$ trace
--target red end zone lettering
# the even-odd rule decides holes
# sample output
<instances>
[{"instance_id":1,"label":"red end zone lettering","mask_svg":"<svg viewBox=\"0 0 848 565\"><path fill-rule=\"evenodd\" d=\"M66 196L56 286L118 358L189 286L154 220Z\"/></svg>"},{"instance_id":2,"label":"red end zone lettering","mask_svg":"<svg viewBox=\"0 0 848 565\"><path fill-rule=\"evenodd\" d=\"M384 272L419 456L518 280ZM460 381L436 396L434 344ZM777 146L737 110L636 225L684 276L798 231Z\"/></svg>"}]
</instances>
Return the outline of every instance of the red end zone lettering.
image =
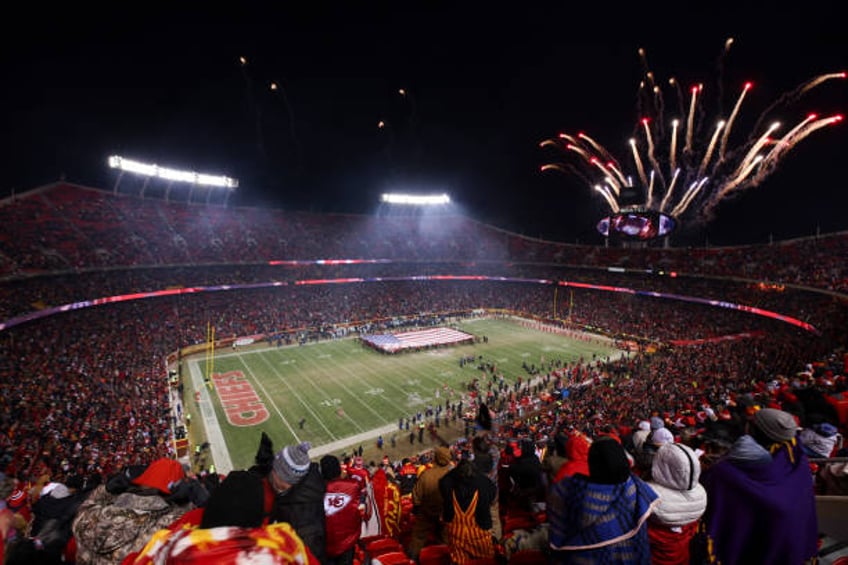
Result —
<instances>
[{"instance_id":1,"label":"red end zone lettering","mask_svg":"<svg viewBox=\"0 0 848 565\"><path fill-rule=\"evenodd\" d=\"M270 415L268 411L250 383L244 376L241 371L231 371L226 373L218 374L213 373L212 378L215 388L230 424L241 427L254 426L262 423L268 419Z\"/></svg>"}]
</instances>

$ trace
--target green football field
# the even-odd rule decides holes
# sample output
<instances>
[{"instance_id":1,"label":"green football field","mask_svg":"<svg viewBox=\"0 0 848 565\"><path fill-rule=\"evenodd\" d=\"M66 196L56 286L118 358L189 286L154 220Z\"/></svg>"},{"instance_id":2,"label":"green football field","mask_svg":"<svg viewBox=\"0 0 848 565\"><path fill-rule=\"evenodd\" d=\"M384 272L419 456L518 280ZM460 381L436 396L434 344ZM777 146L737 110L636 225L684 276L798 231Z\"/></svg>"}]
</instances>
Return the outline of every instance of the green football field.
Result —
<instances>
[{"instance_id":1,"label":"green football field","mask_svg":"<svg viewBox=\"0 0 848 565\"><path fill-rule=\"evenodd\" d=\"M202 385L209 361L202 357L187 362L193 384L201 389L201 403L185 400L196 421L203 421L205 437L213 446L212 453L219 471L249 467L253 461L261 431L265 431L277 447L306 440L312 443L312 457L329 452L339 453L363 443L373 444L378 435L383 435L387 448L391 436L396 435L399 446L409 448L408 432L398 430L398 420L424 411L428 405L444 404L446 399L456 402L468 383L482 374L476 362L460 367L460 357L473 356L497 364L497 369L511 384L517 377L528 378L522 363L538 365L559 359L565 362L619 354L618 350L597 340L583 341L524 327L518 321L502 319L477 319L458 323L458 329L480 337L486 336L489 342L386 356L363 346L357 338L296 346L256 346L242 350L223 349L216 352L212 364L215 387ZM228 451L230 462L222 453ZM195 439L200 430L193 431Z\"/></svg>"}]
</instances>

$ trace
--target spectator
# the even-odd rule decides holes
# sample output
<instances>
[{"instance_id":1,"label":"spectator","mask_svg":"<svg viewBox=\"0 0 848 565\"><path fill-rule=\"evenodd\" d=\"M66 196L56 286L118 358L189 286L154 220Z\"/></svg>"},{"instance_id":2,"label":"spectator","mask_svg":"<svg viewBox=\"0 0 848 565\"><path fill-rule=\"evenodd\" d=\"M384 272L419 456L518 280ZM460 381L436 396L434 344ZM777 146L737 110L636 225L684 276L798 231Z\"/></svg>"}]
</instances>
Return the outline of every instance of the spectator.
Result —
<instances>
[{"instance_id":1,"label":"spectator","mask_svg":"<svg viewBox=\"0 0 848 565\"><path fill-rule=\"evenodd\" d=\"M276 494L270 522L288 522L313 554L321 563L325 563L326 539L324 508L325 485L318 464L310 462L308 452L311 446L307 441L296 445L286 446L277 453L268 479Z\"/></svg>"},{"instance_id":2,"label":"spectator","mask_svg":"<svg viewBox=\"0 0 848 565\"><path fill-rule=\"evenodd\" d=\"M523 440L519 448L520 454L511 464L508 471L512 486L511 497L514 508L528 512L534 511L534 503L544 502L545 492L541 464L535 452L535 447L532 441Z\"/></svg>"},{"instance_id":3,"label":"spectator","mask_svg":"<svg viewBox=\"0 0 848 565\"><path fill-rule=\"evenodd\" d=\"M652 565L687 565L690 561L689 545L697 530L700 518L706 509L707 499L706 491L699 482L701 468L697 455L690 447L681 444L667 443L660 446L655 455L652 464L651 479L647 484L660 496L660 502L649 519L648 533L650 542Z\"/></svg>"},{"instance_id":4,"label":"spectator","mask_svg":"<svg viewBox=\"0 0 848 565\"><path fill-rule=\"evenodd\" d=\"M463 458L456 467L446 474L439 483L439 488L443 502L442 514L444 522L444 533L445 543L449 546L452 563L464 564L473 559L492 559L494 555L494 547L492 533L492 522L490 508L496 497L496 488L494 483L485 475L479 471L469 459Z\"/></svg>"},{"instance_id":5,"label":"spectator","mask_svg":"<svg viewBox=\"0 0 848 565\"><path fill-rule=\"evenodd\" d=\"M704 472L702 482L706 489L708 504L704 518L706 527L708 549L712 548L711 559L718 559L722 564L778 563L797 564L816 557L818 534L813 487L808 460L796 439L797 425L792 415L780 410L765 408L755 413L748 427L749 435L743 435L734 444L727 456Z\"/></svg>"},{"instance_id":6,"label":"spectator","mask_svg":"<svg viewBox=\"0 0 848 565\"><path fill-rule=\"evenodd\" d=\"M33 520L30 533L32 537L38 538L47 553L57 557L62 555L72 537L72 523L79 507L88 493L74 493L64 483L50 482L43 488L39 498L33 506Z\"/></svg>"},{"instance_id":7,"label":"spectator","mask_svg":"<svg viewBox=\"0 0 848 565\"><path fill-rule=\"evenodd\" d=\"M326 562L330 565L352 565L355 546L360 537L363 519L363 485L355 479L343 477L339 459L332 455L326 455L320 461L321 475L327 483L324 499L325 525L327 535Z\"/></svg>"},{"instance_id":8,"label":"spectator","mask_svg":"<svg viewBox=\"0 0 848 565\"><path fill-rule=\"evenodd\" d=\"M801 431L798 438L804 451L809 457L820 458L825 458L832 457L835 451L841 447L841 437L836 427L832 424L824 422L815 425L810 428L806 428Z\"/></svg>"},{"instance_id":9,"label":"spectator","mask_svg":"<svg viewBox=\"0 0 848 565\"><path fill-rule=\"evenodd\" d=\"M554 478L553 484L557 483L565 478L580 474L584 476L589 476L589 454L592 442L589 437L581 432L575 431L569 434L565 447L566 461L560 467Z\"/></svg>"},{"instance_id":10,"label":"spectator","mask_svg":"<svg viewBox=\"0 0 848 565\"><path fill-rule=\"evenodd\" d=\"M441 514L443 506L442 494L439 485L441 479L453 468L451 452L448 447L441 446L434 449L434 465L420 474L412 491L412 497L414 521L407 552L410 557L417 559L422 548L430 540L440 544L442 539L441 524Z\"/></svg>"},{"instance_id":11,"label":"spectator","mask_svg":"<svg viewBox=\"0 0 848 565\"><path fill-rule=\"evenodd\" d=\"M554 563L568 563L578 561L590 563L621 563L650 564L650 551L646 521L659 502L657 495L646 483L631 474L628 460L622 445L612 438L602 437L593 442L589 451L589 476L576 474L554 485L548 504L548 517L550 524L549 540Z\"/></svg>"}]
</instances>

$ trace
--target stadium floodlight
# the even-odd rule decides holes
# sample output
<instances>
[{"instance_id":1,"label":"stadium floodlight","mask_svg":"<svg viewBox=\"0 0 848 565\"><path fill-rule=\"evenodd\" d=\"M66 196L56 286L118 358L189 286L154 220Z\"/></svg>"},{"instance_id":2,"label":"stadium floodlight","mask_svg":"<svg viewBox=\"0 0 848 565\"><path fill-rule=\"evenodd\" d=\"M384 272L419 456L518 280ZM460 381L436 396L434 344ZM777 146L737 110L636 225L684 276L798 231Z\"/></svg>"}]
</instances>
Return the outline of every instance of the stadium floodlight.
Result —
<instances>
[{"instance_id":1,"label":"stadium floodlight","mask_svg":"<svg viewBox=\"0 0 848 565\"><path fill-rule=\"evenodd\" d=\"M238 180L227 176L215 175L179 170L141 162L124 158L120 156L113 155L108 157L108 163L111 168L119 169L123 172L128 172L150 177L155 177L170 181L184 182L196 185L223 187L233 189L238 187Z\"/></svg>"},{"instance_id":2,"label":"stadium floodlight","mask_svg":"<svg viewBox=\"0 0 848 565\"><path fill-rule=\"evenodd\" d=\"M426 206L448 204L451 202L449 195L444 193L439 195L419 195L395 193L384 193L381 198L382 202L393 204L411 205L418 206Z\"/></svg>"}]
</instances>

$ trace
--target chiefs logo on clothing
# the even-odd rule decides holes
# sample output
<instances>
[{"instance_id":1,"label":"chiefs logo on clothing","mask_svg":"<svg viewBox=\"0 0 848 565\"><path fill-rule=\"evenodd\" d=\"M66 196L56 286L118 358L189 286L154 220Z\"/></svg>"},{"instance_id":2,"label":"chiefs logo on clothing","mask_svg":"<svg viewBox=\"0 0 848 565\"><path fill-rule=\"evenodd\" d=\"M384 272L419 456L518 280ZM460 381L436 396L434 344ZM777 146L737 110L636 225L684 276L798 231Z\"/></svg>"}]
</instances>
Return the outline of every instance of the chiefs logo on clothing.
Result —
<instances>
[{"instance_id":1,"label":"chiefs logo on clothing","mask_svg":"<svg viewBox=\"0 0 848 565\"><path fill-rule=\"evenodd\" d=\"M324 507L325 515L330 516L340 511L346 507L352 498L350 495L336 492L334 493L326 493L324 497Z\"/></svg>"}]
</instances>

